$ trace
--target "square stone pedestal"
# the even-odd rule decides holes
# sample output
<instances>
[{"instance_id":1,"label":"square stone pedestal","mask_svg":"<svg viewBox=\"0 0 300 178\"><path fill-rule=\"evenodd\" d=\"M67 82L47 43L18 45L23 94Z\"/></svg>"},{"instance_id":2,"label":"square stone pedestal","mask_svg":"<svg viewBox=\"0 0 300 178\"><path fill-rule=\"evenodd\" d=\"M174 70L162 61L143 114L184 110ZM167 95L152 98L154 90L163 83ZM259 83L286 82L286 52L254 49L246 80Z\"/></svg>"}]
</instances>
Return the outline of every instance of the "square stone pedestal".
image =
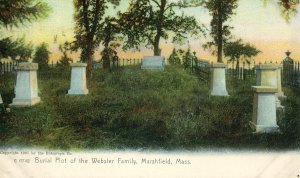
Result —
<instances>
[{"instance_id":1,"label":"square stone pedestal","mask_svg":"<svg viewBox=\"0 0 300 178\"><path fill-rule=\"evenodd\" d=\"M277 124L276 115L276 98L275 93L277 92L277 88L268 86L252 86L253 90L255 91L253 107L253 115L252 122L250 122L251 127L255 130L256 130L256 133L268 133L279 132L279 128Z\"/></svg>"},{"instance_id":2,"label":"square stone pedestal","mask_svg":"<svg viewBox=\"0 0 300 178\"><path fill-rule=\"evenodd\" d=\"M277 88L278 82L277 76L278 74L278 65L276 64L260 64L256 66L257 77L256 78L256 85L259 86L271 86ZM277 94L277 91L276 92Z\"/></svg>"},{"instance_id":3,"label":"square stone pedestal","mask_svg":"<svg viewBox=\"0 0 300 178\"><path fill-rule=\"evenodd\" d=\"M229 96L226 87L226 77L225 72L226 68L226 64L220 63L214 63L216 64L212 64L211 69L211 83L210 92L209 90L210 95L215 96Z\"/></svg>"},{"instance_id":4,"label":"square stone pedestal","mask_svg":"<svg viewBox=\"0 0 300 178\"><path fill-rule=\"evenodd\" d=\"M257 86L267 86L274 87L277 89L276 94L276 104L277 108L283 108L279 99L280 97L284 97L284 95L282 91L281 80L281 65L275 64L259 64L261 65L257 65L256 68L257 73L256 82Z\"/></svg>"},{"instance_id":5,"label":"square stone pedestal","mask_svg":"<svg viewBox=\"0 0 300 178\"><path fill-rule=\"evenodd\" d=\"M146 70L164 70L165 64L165 60L163 56L145 56L143 59L141 69Z\"/></svg>"},{"instance_id":6,"label":"square stone pedestal","mask_svg":"<svg viewBox=\"0 0 300 178\"><path fill-rule=\"evenodd\" d=\"M72 70L71 73L71 79L70 88L68 91L68 95L84 95L88 94L88 90L86 84L86 70L87 64L85 63L71 63Z\"/></svg>"},{"instance_id":7,"label":"square stone pedestal","mask_svg":"<svg viewBox=\"0 0 300 178\"><path fill-rule=\"evenodd\" d=\"M277 81L278 93L277 91L276 96L280 99L286 99L286 95L285 97L283 90L282 92L282 85L281 80L282 82L282 76L281 74L283 69L283 65L282 64L278 64L277 73Z\"/></svg>"},{"instance_id":8,"label":"square stone pedestal","mask_svg":"<svg viewBox=\"0 0 300 178\"><path fill-rule=\"evenodd\" d=\"M0 105L4 103L3 102L1 94L0 95Z\"/></svg>"},{"instance_id":9,"label":"square stone pedestal","mask_svg":"<svg viewBox=\"0 0 300 178\"><path fill-rule=\"evenodd\" d=\"M10 104L10 106L15 107L22 107L31 106L37 104L41 101L40 97L38 95L38 87L37 76L38 64L36 63L19 63L19 64L15 69L17 72L17 79L15 89L15 97L12 104Z\"/></svg>"},{"instance_id":10,"label":"square stone pedestal","mask_svg":"<svg viewBox=\"0 0 300 178\"><path fill-rule=\"evenodd\" d=\"M0 93L0 114L4 113L5 109L4 104Z\"/></svg>"}]
</instances>

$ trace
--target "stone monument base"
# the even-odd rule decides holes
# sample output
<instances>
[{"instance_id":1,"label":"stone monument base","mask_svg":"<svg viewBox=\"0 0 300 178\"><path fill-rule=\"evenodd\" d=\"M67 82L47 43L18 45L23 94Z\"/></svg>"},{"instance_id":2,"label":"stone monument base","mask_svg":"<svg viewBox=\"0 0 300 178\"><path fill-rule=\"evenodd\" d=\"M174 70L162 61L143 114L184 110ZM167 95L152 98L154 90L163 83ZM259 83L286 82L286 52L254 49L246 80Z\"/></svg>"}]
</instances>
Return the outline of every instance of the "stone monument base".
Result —
<instances>
[{"instance_id":1,"label":"stone monument base","mask_svg":"<svg viewBox=\"0 0 300 178\"><path fill-rule=\"evenodd\" d=\"M89 92L86 85L86 70L87 64L85 63L72 63L71 66L72 67L71 76L70 88L68 91L68 95L87 95Z\"/></svg>"},{"instance_id":2,"label":"stone monument base","mask_svg":"<svg viewBox=\"0 0 300 178\"><path fill-rule=\"evenodd\" d=\"M4 103L3 102L1 94L0 95L0 105Z\"/></svg>"},{"instance_id":3,"label":"stone monument base","mask_svg":"<svg viewBox=\"0 0 300 178\"><path fill-rule=\"evenodd\" d=\"M253 130L257 130L253 133L279 133L280 131L279 126L276 125L274 126L258 125L257 125L251 121L250 122L250 126Z\"/></svg>"},{"instance_id":4,"label":"stone monument base","mask_svg":"<svg viewBox=\"0 0 300 178\"><path fill-rule=\"evenodd\" d=\"M284 109L284 106L281 105L281 103L280 99L276 96L276 108L279 109Z\"/></svg>"},{"instance_id":5,"label":"stone monument base","mask_svg":"<svg viewBox=\"0 0 300 178\"><path fill-rule=\"evenodd\" d=\"M165 60L163 56L145 56L143 59L141 69L144 70L164 70L165 62Z\"/></svg>"},{"instance_id":6,"label":"stone monument base","mask_svg":"<svg viewBox=\"0 0 300 178\"><path fill-rule=\"evenodd\" d=\"M69 89L68 91L68 95L86 95L90 92L89 91L88 89L79 90L75 90Z\"/></svg>"},{"instance_id":7,"label":"stone monument base","mask_svg":"<svg viewBox=\"0 0 300 178\"><path fill-rule=\"evenodd\" d=\"M286 96L285 96L283 92L278 92L277 94L276 92L276 96L279 98L277 99L284 100L288 97Z\"/></svg>"},{"instance_id":8,"label":"stone monument base","mask_svg":"<svg viewBox=\"0 0 300 178\"><path fill-rule=\"evenodd\" d=\"M8 106L12 107L21 107L32 106L37 104L40 103L41 100L40 97L35 97L37 98L23 99L15 98L13 99L13 103Z\"/></svg>"},{"instance_id":9,"label":"stone monument base","mask_svg":"<svg viewBox=\"0 0 300 178\"><path fill-rule=\"evenodd\" d=\"M3 114L5 110L3 102L1 95L0 93L0 115L2 112Z\"/></svg>"},{"instance_id":10,"label":"stone monument base","mask_svg":"<svg viewBox=\"0 0 300 178\"><path fill-rule=\"evenodd\" d=\"M277 124L276 111L276 98L275 93L277 92L277 88L268 86L253 86L254 91L255 91L253 107L253 115L252 122L250 122L250 126L255 130L255 133L268 133L279 132L279 128Z\"/></svg>"}]
</instances>

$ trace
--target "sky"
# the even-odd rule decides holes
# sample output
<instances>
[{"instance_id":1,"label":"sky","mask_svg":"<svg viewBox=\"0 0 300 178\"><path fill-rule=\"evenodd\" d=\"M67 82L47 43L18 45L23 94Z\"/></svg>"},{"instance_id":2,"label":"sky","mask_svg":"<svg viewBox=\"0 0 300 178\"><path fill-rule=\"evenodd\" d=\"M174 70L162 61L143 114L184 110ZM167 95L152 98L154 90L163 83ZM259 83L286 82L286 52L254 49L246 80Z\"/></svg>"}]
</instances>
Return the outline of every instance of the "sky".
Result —
<instances>
[{"instance_id":1,"label":"sky","mask_svg":"<svg viewBox=\"0 0 300 178\"><path fill-rule=\"evenodd\" d=\"M282 61L285 57L285 52L288 50L292 52L291 57L297 60L300 60L300 12L288 22L281 16L277 0L269 0L268 4L264 5L263 0L239 0L238 7L229 24L234 27L232 34L235 40L241 38L243 42L252 44L262 52L254 58L256 62L274 61ZM46 19L42 19L35 22L26 24L18 28L9 29L4 33L15 38L21 37L25 37L26 41L33 43L35 46L44 42L49 43L49 48L51 52L51 61L57 62L61 54L58 49L58 45L67 40L72 42L74 34L73 31L74 22L73 17L74 9L72 0L44 0L52 9L51 14ZM186 48L190 46L192 51L196 51L197 56L202 59L216 61L216 56L211 55L210 51L203 50L202 45L206 43L209 39L209 34L208 37L201 37L197 39L188 39L185 45L181 46L177 44L173 44L169 41L161 41L162 54L167 57L171 52L173 48ZM194 16L199 23L203 24L210 29L210 22L211 18L206 10L200 7L183 10L186 15ZM142 48L141 52L133 51L128 51L124 52L121 48L118 53L121 58L141 58L144 56L152 55L153 51ZM120 6L117 10L112 8L108 10L108 14L113 14L119 9L126 9L129 5L128 0L122 0ZM74 53L70 55L76 62L79 58L79 55ZM95 58L99 59L100 48L99 52L96 52ZM57 36L57 40L54 44L54 36Z\"/></svg>"}]
</instances>

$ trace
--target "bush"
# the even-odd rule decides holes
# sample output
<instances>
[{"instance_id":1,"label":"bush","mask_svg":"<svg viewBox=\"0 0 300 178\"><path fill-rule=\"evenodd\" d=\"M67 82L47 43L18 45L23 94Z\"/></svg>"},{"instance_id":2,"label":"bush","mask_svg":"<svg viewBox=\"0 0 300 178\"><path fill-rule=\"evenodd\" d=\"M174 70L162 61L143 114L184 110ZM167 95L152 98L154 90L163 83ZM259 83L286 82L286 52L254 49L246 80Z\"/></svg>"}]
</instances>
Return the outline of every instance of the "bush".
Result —
<instances>
[{"instance_id":1,"label":"bush","mask_svg":"<svg viewBox=\"0 0 300 178\"><path fill-rule=\"evenodd\" d=\"M296 89L292 89L290 90L286 89L285 91L287 91L286 93L288 97L287 96L286 102L285 100L283 104L285 107L285 112L283 117L279 122L279 126L284 135L286 143L287 142L293 143L295 147L296 146L299 147L300 145L300 108L300 98L298 97L292 97L295 96L299 96L300 92Z\"/></svg>"}]
</instances>

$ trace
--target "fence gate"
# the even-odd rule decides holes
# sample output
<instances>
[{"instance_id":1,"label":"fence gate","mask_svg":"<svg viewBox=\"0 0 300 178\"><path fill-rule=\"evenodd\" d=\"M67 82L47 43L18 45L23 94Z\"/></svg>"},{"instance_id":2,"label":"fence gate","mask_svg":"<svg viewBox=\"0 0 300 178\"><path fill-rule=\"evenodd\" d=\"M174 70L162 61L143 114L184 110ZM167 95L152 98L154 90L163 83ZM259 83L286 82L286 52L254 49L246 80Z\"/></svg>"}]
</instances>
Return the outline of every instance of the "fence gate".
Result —
<instances>
[{"instance_id":1,"label":"fence gate","mask_svg":"<svg viewBox=\"0 0 300 178\"><path fill-rule=\"evenodd\" d=\"M283 75L282 77L284 86L285 85L297 87L300 87L300 62L295 61L291 58L290 57L291 52L287 51L289 52L286 52L287 57L283 60Z\"/></svg>"}]
</instances>

